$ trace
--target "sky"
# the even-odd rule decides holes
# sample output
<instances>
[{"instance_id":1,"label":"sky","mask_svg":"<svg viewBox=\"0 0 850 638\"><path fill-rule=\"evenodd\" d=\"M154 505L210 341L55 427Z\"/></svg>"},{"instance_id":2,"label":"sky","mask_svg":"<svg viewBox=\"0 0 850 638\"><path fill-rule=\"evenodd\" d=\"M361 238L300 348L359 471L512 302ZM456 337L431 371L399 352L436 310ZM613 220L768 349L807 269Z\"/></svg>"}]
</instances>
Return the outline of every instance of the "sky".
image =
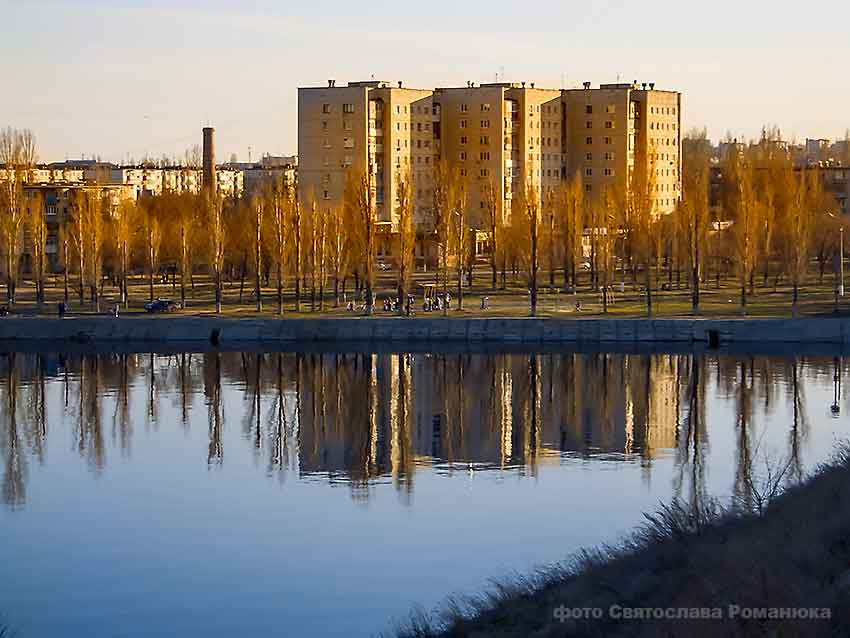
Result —
<instances>
[{"instance_id":1,"label":"sky","mask_svg":"<svg viewBox=\"0 0 850 638\"><path fill-rule=\"evenodd\" d=\"M777 125L787 139L813 137L842 138L850 123L850 83L848 79L850 4L824 1L761 3L725 0L695 3L678 0L573 0L525 2L494 0L396 0L387 3L350 0L245 0L238 2L219 0L0 0L0 125L34 130L43 162L95 156L112 161L179 155L200 141L202 125L216 126L218 160L235 155L242 161L266 154L296 153L297 87L377 78L421 88L500 80L535 82L538 87L556 88L635 80L683 92L684 128L705 127L715 141L729 132L736 137L756 137L763 125Z\"/></svg>"}]
</instances>

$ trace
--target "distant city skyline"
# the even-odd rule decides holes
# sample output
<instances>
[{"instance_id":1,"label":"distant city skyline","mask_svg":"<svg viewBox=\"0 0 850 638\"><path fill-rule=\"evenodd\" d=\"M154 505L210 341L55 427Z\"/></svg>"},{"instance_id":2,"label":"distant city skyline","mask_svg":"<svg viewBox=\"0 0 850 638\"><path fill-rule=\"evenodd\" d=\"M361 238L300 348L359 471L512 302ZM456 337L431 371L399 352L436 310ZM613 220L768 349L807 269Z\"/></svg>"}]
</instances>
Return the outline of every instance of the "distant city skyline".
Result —
<instances>
[{"instance_id":1,"label":"distant city skyline","mask_svg":"<svg viewBox=\"0 0 850 638\"><path fill-rule=\"evenodd\" d=\"M801 19L799 7L772 7L769 17L759 7L719 0L706 13L683 14L679 3L661 0L635 5L622 1L544 4L530 12L520 5L497 0L460 4L443 0L379 8L335 0L289 7L267 0L247 2L164 0L56 0L29 5L0 0L0 69L4 95L0 107L0 125L34 130L42 162L98 156L107 161L178 156L201 141L201 127L209 123L218 130L218 160L258 158L263 154L288 155L296 151L296 88L321 85L333 77L340 84L375 77L415 87L464 86L467 81L527 81L546 88L580 87L582 82L655 82L659 88L682 91L685 130L705 127L715 143L728 132L743 139L757 137L763 125L778 126L786 139L842 138L849 125L850 85L840 82L848 47L843 29L850 15L846 5L828 6L829 20L817 20L817 34Z\"/></svg>"}]
</instances>

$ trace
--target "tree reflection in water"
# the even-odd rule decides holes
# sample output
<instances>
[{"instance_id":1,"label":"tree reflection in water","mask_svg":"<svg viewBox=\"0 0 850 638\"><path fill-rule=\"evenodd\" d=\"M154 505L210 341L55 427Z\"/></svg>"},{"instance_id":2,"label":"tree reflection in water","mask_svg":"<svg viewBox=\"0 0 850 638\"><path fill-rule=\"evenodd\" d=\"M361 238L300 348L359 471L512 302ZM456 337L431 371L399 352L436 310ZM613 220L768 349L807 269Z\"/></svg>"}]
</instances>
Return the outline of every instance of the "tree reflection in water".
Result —
<instances>
[{"instance_id":1,"label":"tree reflection in water","mask_svg":"<svg viewBox=\"0 0 850 638\"><path fill-rule=\"evenodd\" d=\"M3 463L3 500L12 509L24 505L30 462L45 463L47 437L71 431L74 448L96 476L108 463L103 414L111 415L111 445L130 458L135 431L162 423L190 429L205 409L208 433L207 464L218 468L225 463L225 445L235 445L225 434L225 413L239 416L242 440L248 444L258 465L283 482L289 473L307 479L347 484L356 499L368 499L375 482L390 480L404 500L411 497L418 467L429 466L439 473L508 470L533 477L547 464L600 457L640 463L648 480L655 458L674 458L674 493L700 509L706 500L706 461L710 438L705 406L716 396L729 399L734 407L736 456L732 492L745 507L759 445L753 426L782 404L791 416L788 427L786 452L795 478L800 476L809 423L804 390L812 378L832 380L844 370L833 359L812 357L780 358L720 355L576 353L488 354L454 353L237 353L216 351L199 354L101 354L9 353L0 355L0 397L3 405L0 441ZM49 405L63 406L51 415Z\"/></svg>"}]
</instances>

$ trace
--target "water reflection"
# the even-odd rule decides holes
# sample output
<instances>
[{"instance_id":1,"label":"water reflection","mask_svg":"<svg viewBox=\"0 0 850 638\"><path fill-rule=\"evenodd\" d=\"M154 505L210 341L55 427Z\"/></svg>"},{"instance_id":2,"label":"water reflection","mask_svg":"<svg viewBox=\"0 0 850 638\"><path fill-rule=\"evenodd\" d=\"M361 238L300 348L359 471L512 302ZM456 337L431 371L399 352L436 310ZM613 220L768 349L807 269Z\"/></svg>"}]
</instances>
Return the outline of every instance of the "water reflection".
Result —
<instances>
[{"instance_id":1,"label":"water reflection","mask_svg":"<svg viewBox=\"0 0 850 638\"><path fill-rule=\"evenodd\" d=\"M267 473L285 480L287 475L350 484L354 498L367 499L375 483L391 481L403 498L411 495L417 470L425 466L447 473L508 468L520 475L536 476L541 466L575 458L608 458L639 463L648 479L655 459L671 455L675 461L674 493L700 508L707 498L705 460L710 443L706 412L710 402L707 384L712 380L715 396L733 399L735 411L734 495L745 505L761 445L752 428L756 411L768 413L782 403L790 407L786 450L794 478L802 475L801 453L809 432L804 378L826 378L836 386L831 414L838 414L844 362L837 358L784 358L662 354L479 354L233 353L211 352L170 354L80 354L8 353L0 355L0 382L4 503L12 509L24 506L31 464L44 464L46 436L72 436L72 446L96 476L107 466L109 449L130 458L136 430L178 426L189 430L205 412L209 445L202 455L211 470L226 464L225 428L240 427L243 441ZM49 397L59 397L64 414L48 414Z\"/></svg>"}]
</instances>

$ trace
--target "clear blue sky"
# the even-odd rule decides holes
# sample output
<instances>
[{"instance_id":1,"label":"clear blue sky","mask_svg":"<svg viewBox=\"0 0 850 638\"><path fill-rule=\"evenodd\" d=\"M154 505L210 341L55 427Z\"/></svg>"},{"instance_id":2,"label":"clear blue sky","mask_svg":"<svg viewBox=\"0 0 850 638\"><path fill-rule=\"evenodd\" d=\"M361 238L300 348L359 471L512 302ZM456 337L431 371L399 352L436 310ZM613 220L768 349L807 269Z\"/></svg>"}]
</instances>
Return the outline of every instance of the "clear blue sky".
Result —
<instances>
[{"instance_id":1,"label":"clear blue sky","mask_svg":"<svg viewBox=\"0 0 850 638\"><path fill-rule=\"evenodd\" d=\"M200 127L208 121L217 127L219 158L264 154L296 152L296 87L375 77L426 88L492 80L501 69L506 80L525 80L551 87L636 79L685 92L685 126L706 126L715 140L728 130L737 135L756 136L762 124L778 124L786 137L842 137L850 122L850 82L848 78L850 6L837 2L774 2L769 4L724 0L696 3L667 0L538 1L408 0L369 2L358 0L246 0L242 2L178 0L94 0L0 1L0 124L34 129L45 161L97 154L110 161L178 153L200 141Z\"/></svg>"}]
</instances>

